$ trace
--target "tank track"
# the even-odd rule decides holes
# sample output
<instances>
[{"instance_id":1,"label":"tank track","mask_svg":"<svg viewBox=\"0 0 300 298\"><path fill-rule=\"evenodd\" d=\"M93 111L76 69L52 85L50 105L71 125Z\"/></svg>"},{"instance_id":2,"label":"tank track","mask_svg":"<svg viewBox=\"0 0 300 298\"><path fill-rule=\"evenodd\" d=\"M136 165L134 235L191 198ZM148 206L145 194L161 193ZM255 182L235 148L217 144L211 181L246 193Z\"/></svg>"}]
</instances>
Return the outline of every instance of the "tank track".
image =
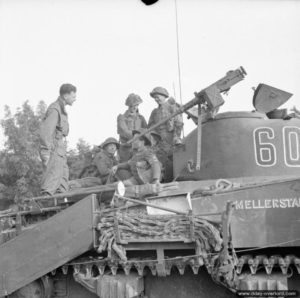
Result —
<instances>
[{"instance_id":1,"label":"tank track","mask_svg":"<svg viewBox=\"0 0 300 298\"><path fill-rule=\"evenodd\" d=\"M131 271L137 272L141 277L149 271L153 275L159 275L159 260L146 260L134 259L124 262L120 260L98 259L78 259L59 268L65 275L72 267L73 272L84 274L87 278L99 275L110 274L115 275L118 273L122 272L126 275L129 275ZM296 272L300 275L300 258L294 255L280 256L282 255L273 255L269 257L262 255L243 255L237 258L236 272L239 275L246 271L250 271L252 275L263 272L260 270L264 268L264 274L271 275L274 269L278 272L279 268L283 275L289 275L289 269L296 268ZM195 275L198 273L200 267L205 266L209 274L212 274L213 264L213 260L206 259L198 256L183 256L185 257L180 257L165 259L165 266L167 275L171 275L173 269L176 269L182 276L189 267ZM56 270L52 271L52 275L56 275Z\"/></svg>"},{"instance_id":2,"label":"tank track","mask_svg":"<svg viewBox=\"0 0 300 298\"><path fill-rule=\"evenodd\" d=\"M278 255L273 255L269 257L265 255L258 255L254 256L250 255L243 255L238 258L237 269L237 274L241 274L244 270L248 268L253 276L255 274L262 268L264 268L266 274L270 275L273 271L273 269L280 268L282 274L287 275L289 270L294 266L300 275L300 258L294 255L288 255L284 256Z\"/></svg>"}]
</instances>

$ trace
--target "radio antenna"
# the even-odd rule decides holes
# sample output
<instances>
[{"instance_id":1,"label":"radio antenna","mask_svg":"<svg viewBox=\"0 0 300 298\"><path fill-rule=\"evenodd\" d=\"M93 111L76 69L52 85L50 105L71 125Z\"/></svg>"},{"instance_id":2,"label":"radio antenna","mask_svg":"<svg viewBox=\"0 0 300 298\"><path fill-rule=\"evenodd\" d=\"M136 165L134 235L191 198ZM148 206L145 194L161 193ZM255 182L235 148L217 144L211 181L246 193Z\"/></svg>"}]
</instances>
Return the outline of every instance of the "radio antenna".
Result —
<instances>
[{"instance_id":1,"label":"radio antenna","mask_svg":"<svg viewBox=\"0 0 300 298\"><path fill-rule=\"evenodd\" d=\"M179 43L178 23L177 3L177 0L174 0L175 6L175 12L176 30L176 35L177 53L177 64L178 70L179 88L179 93L180 103L182 106L182 94L181 79L181 75L180 60Z\"/></svg>"},{"instance_id":2,"label":"radio antenna","mask_svg":"<svg viewBox=\"0 0 300 298\"><path fill-rule=\"evenodd\" d=\"M177 63L178 71L179 89L179 97L181 106L183 105L182 98L182 91L181 76L180 59L179 42L178 24L178 20L177 5L177 0L174 0L175 8L175 15L176 31L176 35L177 53ZM175 87L173 84L174 92L175 94ZM184 127L183 130L183 138L185 134L184 133Z\"/></svg>"}]
</instances>

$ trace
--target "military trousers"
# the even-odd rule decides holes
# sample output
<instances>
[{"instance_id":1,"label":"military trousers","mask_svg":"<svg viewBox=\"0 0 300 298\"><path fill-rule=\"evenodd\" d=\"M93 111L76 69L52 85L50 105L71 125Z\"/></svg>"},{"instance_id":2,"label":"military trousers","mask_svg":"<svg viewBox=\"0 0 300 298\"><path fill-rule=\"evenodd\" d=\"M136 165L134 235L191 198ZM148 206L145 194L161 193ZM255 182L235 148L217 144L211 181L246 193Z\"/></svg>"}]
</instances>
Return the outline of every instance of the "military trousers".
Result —
<instances>
[{"instance_id":1,"label":"military trousers","mask_svg":"<svg viewBox=\"0 0 300 298\"><path fill-rule=\"evenodd\" d=\"M96 177L85 177L83 178L77 179L69 181L69 186L70 190L78 189L83 188L93 187L101 185L103 185L102 181L100 178Z\"/></svg>"},{"instance_id":2,"label":"military trousers","mask_svg":"<svg viewBox=\"0 0 300 298\"><path fill-rule=\"evenodd\" d=\"M68 180L69 178L69 169L67 164L67 160L65 152L63 154L61 149L60 151L58 146L51 152L49 160L44 170L44 171L41 183L41 192L49 194L61 193L69 190Z\"/></svg>"},{"instance_id":3,"label":"military trousers","mask_svg":"<svg viewBox=\"0 0 300 298\"><path fill-rule=\"evenodd\" d=\"M132 175L131 173L132 176L126 179L122 180L125 186L137 185L141 185L149 183L151 183L153 178L153 170L150 168L151 169L139 171L136 175Z\"/></svg>"},{"instance_id":4,"label":"military trousers","mask_svg":"<svg viewBox=\"0 0 300 298\"><path fill-rule=\"evenodd\" d=\"M131 160L132 154L132 149L131 145L127 145L121 144L119 149L118 150L119 157L120 159L120 163L122 163L128 161L130 158Z\"/></svg>"}]
</instances>

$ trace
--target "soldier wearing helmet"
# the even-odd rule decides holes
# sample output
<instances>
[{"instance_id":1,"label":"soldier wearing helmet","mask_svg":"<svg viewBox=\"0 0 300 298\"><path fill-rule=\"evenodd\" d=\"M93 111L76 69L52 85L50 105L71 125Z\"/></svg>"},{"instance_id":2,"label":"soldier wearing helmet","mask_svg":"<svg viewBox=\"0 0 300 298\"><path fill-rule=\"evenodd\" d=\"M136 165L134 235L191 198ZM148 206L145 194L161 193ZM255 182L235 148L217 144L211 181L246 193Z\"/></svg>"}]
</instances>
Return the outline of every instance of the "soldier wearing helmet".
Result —
<instances>
[{"instance_id":1,"label":"soldier wearing helmet","mask_svg":"<svg viewBox=\"0 0 300 298\"><path fill-rule=\"evenodd\" d=\"M146 134L146 135L139 137L134 140L132 144L132 148L135 153L131 159L126 162L119 164L113 168L113 173L120 169L127 170L130 174L130 178L125 177L125 179L119 175L118 176L123 182L126 186L130 185L134 185L150 183L159 183L161 176L161 165L155 154L153 152L151 148L152 143L150 134ZM138 130L133 130L133 135L138 135L144 132L146 129L142 129Z\"/></svg>"},{"instance_id":2,"label":"soldier wearing helmet","mask_svg":"<svg viewBox=\"0 0 300 298\"><path fill-rule=\"evenodd\" d=\"M111 183L116 181L112 172L112 170L113 166L117 165L118 162L115 156L115 154L120 145L118 141L114 138L110 137L111 138L108 138L99 146L102 150L95 155L93 162L97 170L97 176L101 179L103 184Z\"/></svg>"},{"instance_id":3,"label":"soldier wearing helmet","mask_svg":"<svg viewBox=\"0 0 300 298\"><path fill-rule=\"evenodd\" d=\"M115 156L116 151L119 147L118 141L114 138L110 137L105 140L102 144L97 147L100 149L95 155L91 164L84 168L80 174L78 179L73 180L69 181L69 188L72 189L91 187L115 182L116 180L112 171L113 166L115 166L118 162Z\"/></svg>"},{"instance_id":4,"label":"soldier wearing helmet","mask_svg":"<svg viewBox=\"0 0 300 298\"><path fill-rule=\"evenodd\" d=\"M120 114L117 119L117 131L119 135L120 139L120 147L119 151L120 161L124 162L130 159L132 155L131 152L131 145L127 145L126 142L130 140L133 136L132 132L141 128L146 128L147 124L145 118L140 114L138 110L138 106L143 102L141 98L138 94L130 93L125 101L125 105L129 107L124 114Z\"/></svg>"},{"instance_id":5,"label":"soldier wearing helmet","mask_svg":"<svg viewBox=\"0 0 300 298\"><path fill-rule=\"evenodd\" d=\"M182 143L180 138L183 125L182 115L178 115L156 128L155 130L161 137L161 142L158 144L160 151L164 152L164 158L165 162L164 167L166 172L172 172L171 167L172 163L173 147L172 145L177 145ZM153 97L158 105L158 107L153 110L150 116L148 123L148 128L173 114L177 109L177 104L173 98L169 98L169 93L165 88L161 87L156 87L150 92L150 96ZM167 180L173 175L171 173L170 176Z\"/></svg>"}]
</instances>

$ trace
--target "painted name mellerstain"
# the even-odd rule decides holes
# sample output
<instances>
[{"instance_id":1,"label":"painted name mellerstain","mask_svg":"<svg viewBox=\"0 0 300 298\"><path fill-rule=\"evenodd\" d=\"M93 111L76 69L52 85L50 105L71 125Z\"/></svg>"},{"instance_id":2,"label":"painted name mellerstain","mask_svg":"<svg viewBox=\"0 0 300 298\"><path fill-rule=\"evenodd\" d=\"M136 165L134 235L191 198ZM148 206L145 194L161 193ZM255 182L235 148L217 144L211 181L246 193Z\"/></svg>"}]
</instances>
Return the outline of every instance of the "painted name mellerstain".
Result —
<instances>
[{"instance_id":1,"label":"painted name mellerstain","mask_svg":"<svg viewBox=\"0 0 300 298\"><path fill-rule=\"evenodd\" d=\"M281 208L296 208L300 207L300 198L275 198L271 199L265 199L245 200L238 200L234 202L235 204L235 209L260 209Z\"/></svg>"}]
</instances>

